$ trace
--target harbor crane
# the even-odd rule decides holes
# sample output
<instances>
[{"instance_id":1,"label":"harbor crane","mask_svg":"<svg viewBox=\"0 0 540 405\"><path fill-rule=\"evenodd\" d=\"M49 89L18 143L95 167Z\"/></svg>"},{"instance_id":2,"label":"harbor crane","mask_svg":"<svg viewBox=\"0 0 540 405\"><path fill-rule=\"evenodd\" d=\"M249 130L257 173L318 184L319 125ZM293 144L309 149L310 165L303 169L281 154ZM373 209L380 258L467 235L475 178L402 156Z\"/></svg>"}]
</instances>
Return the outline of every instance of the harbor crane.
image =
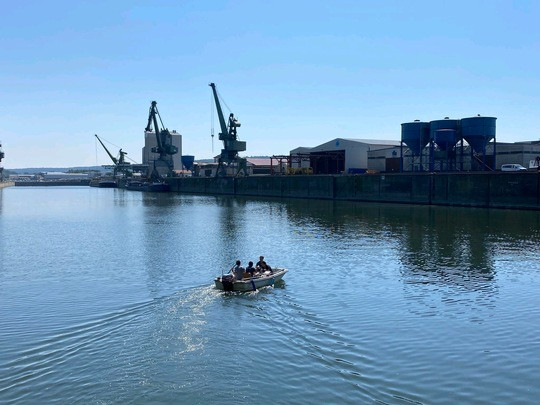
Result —
<instances>
[{"instance_id":1,"label":"harbor crane","mask_svg":"<svg viewBox=\"0 0 540 405\"><path fill-rule=\"evenodd\" d=\"M223 141L224 146L218 159L218 167L215 175L222 177L227 175L228 168L234 168L234 175L236 176L247 175L247 162L245 158L239 157L238 152L245 151L246 149L246 142L237 140L237 128L241 126L241 123L235 118L233 113L230 113L227 126L224 118L216 88L215 83L210 83L209 85L212 89L217 112L220 124L221 131L219 134L219 140Z\"/></svg>"},{"instance_id":2,"label":"harbor crane","mask_svg":"<svg viewBox=\"0 0 540 405\"><path fill-rule=\"evenodd\" d=\"M119 171L123 173L127 178L128 174L128 168L131 164L129 162L125 162L125 155L127 155L127 152L122 151L122 149L119 150L119 157L117 158L112 155L106 147L102 141L96 133L95 136L102 146L112 161L114 165L113 174L115 178Z\"/></svg>"},{"instance_id":3,"label":"harbor crane","mask_svg":"<svg viewBox=\"0 0 540 405\"><path fill-rule=\"evenodd\" d=\"M157 102L152 100L149 112L148 122L144 132L155 132L157 146L151 149L152 153L160 154L158 158L154 160L153 169L150 177L154 180L158 180L164 177L168 177L172 176L174 167L173 163L172 156L178 152L178 148L172 144L172 137L168 129L164 128L164 126L156 106ZM159 128L157 117L160 120L162 129Z\"/></svg>"}]
</instances>

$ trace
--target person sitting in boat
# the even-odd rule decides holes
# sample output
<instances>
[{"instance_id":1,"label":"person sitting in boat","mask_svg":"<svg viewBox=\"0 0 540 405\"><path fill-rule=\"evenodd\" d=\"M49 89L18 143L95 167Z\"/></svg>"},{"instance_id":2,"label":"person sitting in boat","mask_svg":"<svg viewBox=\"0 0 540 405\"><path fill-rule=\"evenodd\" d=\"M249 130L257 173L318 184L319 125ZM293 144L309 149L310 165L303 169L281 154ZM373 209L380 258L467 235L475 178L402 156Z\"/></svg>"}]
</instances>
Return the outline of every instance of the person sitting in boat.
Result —
<instances>
[{"instance_id":1,"label":"person sitting in boat","mask_svg":"<svg viewBox=\"0 0 540 405\"><path fill-rule=\"evenodd\" d=\"M244 271L244 269L241 265L241 261L237 259L236 264L231 270L231 271L235 277L236 280L242 280Z\"/></svg>"},{"instance_id":2,"label":"person sitting in boat","mask_svg":"<svg viewBox=\"0 0 540 405\"><path fill-rule=\"evenodd\" d=\"M249 261L248 265L245 270L248 274L249 272L252 278L253 277L255 272L256 272L256 268L253 266L253 262L251 261Z\"/></svg>"},{"instance_id":3,"label":"person sitting in boat","mask_svg":"<svg viewBox=\"0 0 540 405\"><path fill-rule=\"evenodd\" d=\"M257 262L256 267L261 273L263 273L268 270L268 271L272 272L272 270L270 266L264 261L264 256L260 256L260 260Z\"/></svg>"}]
</instances>

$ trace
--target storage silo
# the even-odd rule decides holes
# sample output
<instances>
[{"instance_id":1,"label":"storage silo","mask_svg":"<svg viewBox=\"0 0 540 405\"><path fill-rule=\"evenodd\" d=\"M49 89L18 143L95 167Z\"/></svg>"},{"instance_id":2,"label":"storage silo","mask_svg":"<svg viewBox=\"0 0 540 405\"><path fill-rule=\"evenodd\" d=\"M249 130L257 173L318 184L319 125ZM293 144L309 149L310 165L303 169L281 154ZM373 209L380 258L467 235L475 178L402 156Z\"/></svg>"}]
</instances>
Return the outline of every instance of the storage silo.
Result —
<instances>
[{"instance_id":1,"label":"storage silo","mask_svg":"<svg viewBox=\"0 0 540 405\"><path fill-rule=\"evenodd\" d=\"M437 168L442 171L451 170L456 170L457 158L455 146L461 138L460 133L460 120L445 118L441 120L430 121L430 136L431 140L430 149L430 170L433 171ZM435 150L435 145L437 146L437 150ZM462 161L462 153L461 155L461 163Z\"/></svg>"},{"instance_id":2,"label":"storage silo","mask_svg":"<svg viewBox=\"0 0 540 405\"><path fill-rule=\"evenodd\" d=\"M471 147L471 165L475 162L480 165L481 170L493 170L496 166L496 142L494 142L493 149L493 155L490 157L486 155L486 147L490 141L496 139L496 117L483 117L479 115L475 117L465 118L461 120L461 126L462 136ZM474 151L477 155L475 156Z\"/></svg>"},{"instance_id":3,"label":"storage silo","mask_svg":"<svg viewBox=\"0 0 540 405\"><path fill-rule=\"evenodd\" d=\"M460 120L446 118L445 119L432 121L430 123L430 135L431 139L435 142L440 150L445 151L449 150L455 146L459 139L459 134Z\"/></svg>"},{"instance_id":4,"label":"storage silo","mask_svg":"<svg viewBox=\"0 0 540 405\"><path fill-rule=\"evenodd\" d=\"M402 123L401 139L403 143L405 143L414 155L421 155L422 150L426 147L430 139L430 126L429 122L422 122L418 120L413 121L415 122L406 123Z\"/></svg>"},{"instance_id":5,"label":"storage silo","mask_svg":"<svg viewBox=\"0 0 540 405\"><path fill-rule=\"evenodd\" d=\"M491 140L495 139L496 133L496 117L487 117L477 116L475 117L465 118L461 120L461 124L462 136L473 149L476 153L484 153L486 146Z\"/></svg>"},{"instance_id":6,"label":"storage silo","mask_svg":"<svg viewBox=\"0 0 540 405\"><path fill-rule=\"evenodd\" d=\"M422 152L429 142L430 141L429 122L422 122L419 120L415 120L414 122L404 123L401 124L402 128L401 132L400 163L400 170L403 171L404 162L403 145L404 144L408 147L412 154L411 158L409 162L410 170L414 171L416 170L423 171Z\"/></svg>"},{"instance_id":7,"label":"storage silo","mask_svg":"<svg viewBox=\"0 0 540 405\"><path fill-rule=\"evenodd\" d=\"M181 158L181 162L184 169L187 170L191 171L193 168L194 160L194 156L192 155L182 155Z\"/></svg>"}]
</instances>

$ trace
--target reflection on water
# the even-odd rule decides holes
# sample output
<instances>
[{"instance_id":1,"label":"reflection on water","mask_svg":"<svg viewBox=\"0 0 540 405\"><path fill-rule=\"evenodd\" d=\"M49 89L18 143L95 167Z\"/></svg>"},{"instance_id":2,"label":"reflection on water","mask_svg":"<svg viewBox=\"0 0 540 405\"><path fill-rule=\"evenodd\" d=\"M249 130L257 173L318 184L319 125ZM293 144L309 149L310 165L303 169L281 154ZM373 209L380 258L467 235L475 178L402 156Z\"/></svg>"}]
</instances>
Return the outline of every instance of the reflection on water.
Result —
<instances>
[{"instance_id":1,"label":"reflection on water","mask_svg":"<svg viewBox=\"0 0 540 405\"><path fill-rule=\"evenodd\" d=\"M538 367L537 325L540 321L540 213L532 212L302 200L261 199L150 193L84 188L10 189L0 190L0 347L0 402L163 403L511 403L515 397L532 404L540 393L537 383ZM245 294L223 293L212 288L212 279L239 259L244 263L263 254L271 265L290 268L283 285Z\"/></svg>"},{"instance_id":2,"label":"reflection on water","mask_svg":"<svg viewBox=\"0 0 540 405\"><path fill-rule=\"evenodd\" d=\"M441 304L445 313L454 316L456 312L471 311L471 320L476 321L482 318L475 313L482 307L492 308L499 288L496 277L496 259L500 250L517 249L522 257L524 252L538 252L540 236L540 215L536 212L522 212L494 210L415 206L367 204L327 201L304 201L290 200L285 205L289 212L289 221L299 229L311 229L304 237L340 239L339 244L348 244L352 241L363 240L363 245L368 246L373 240L377 240L377 249L367 250L380 258L377 265L392 266L392 258L387 256L385 250L390 247L396 254L397 265L406 298L420 304L413 310L421 315L441 314ZM364 264L370 260L364 258Z\"/></svg>"},{"instance_id":3,"label":"reflection on water","mask_svg":"<svg viewBox=\"0 0 540 405\"><path fill-rule=\"evenodd\" d=\"M285 206L289 211L289 220L299 228L312 224L326 234L342 234L353 228L356 236L375 236L383 238L386 242L395 243L401 253L401 261L405 271L418 272L432 272L444 267L456 267L468 274L482 274L485 279L489 280L493 278L494 266L494 253L499 247L522 245L524 249L536 249L540 235L539 213L495 210L399 205L357 204L344 202L301 200L289 200Z\"/></svg>"},{"instance_id":4,"label":"reflection on water","mask_svg":"<svg viewBox=\"0 0 540 405\"><path fill-rule=\"evenodd\" d=\"M213 197L212 199L217 209L217 220L215 224L215 228L216 234L226 242L226 249L221 241L216 241L218 252L227 256L230 264L224 270L230 269L237 259L241 259L243 265L246 265L243 255L243 239L248 237L250 225L246 213L246 200L237 200L230 198Z\"/></svg>"}]
</instances>

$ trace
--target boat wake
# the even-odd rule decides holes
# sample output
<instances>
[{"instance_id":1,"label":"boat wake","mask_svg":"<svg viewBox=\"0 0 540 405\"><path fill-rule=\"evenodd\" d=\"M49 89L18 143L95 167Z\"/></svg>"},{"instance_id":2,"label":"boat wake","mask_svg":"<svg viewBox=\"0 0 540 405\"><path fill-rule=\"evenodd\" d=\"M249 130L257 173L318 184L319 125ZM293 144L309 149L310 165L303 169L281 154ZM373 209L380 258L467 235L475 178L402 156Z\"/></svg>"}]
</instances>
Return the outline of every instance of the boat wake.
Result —
<instances>
[{"instance_id":1,"label":"boat wake","mask_svg":"<svg viewBox=\"0 0 540 405\"><path fill-rule=\"evenodd\" d=\"M206 309L220 294L211 287L199 287L181 291L171 295L140 303L135 303L109 313L98 315L86 321L46 332L46 334L18 346L21 350L0 355L0 399L15 402L23 401L30 402L58 398L63 390L78 383L80 397L76 400L84 402L102 399L105 392L96 392L96 386L121 386L136 384L145 384L158 361L167 361L168 356L176 356L204 349L206 339L200 328L205 325ZM172 353L162 348L174 346ZM116 397L106 399L116 401L121 399ZM10 338L18 339L13 331Z\"/></svg>"}]
</instances>

